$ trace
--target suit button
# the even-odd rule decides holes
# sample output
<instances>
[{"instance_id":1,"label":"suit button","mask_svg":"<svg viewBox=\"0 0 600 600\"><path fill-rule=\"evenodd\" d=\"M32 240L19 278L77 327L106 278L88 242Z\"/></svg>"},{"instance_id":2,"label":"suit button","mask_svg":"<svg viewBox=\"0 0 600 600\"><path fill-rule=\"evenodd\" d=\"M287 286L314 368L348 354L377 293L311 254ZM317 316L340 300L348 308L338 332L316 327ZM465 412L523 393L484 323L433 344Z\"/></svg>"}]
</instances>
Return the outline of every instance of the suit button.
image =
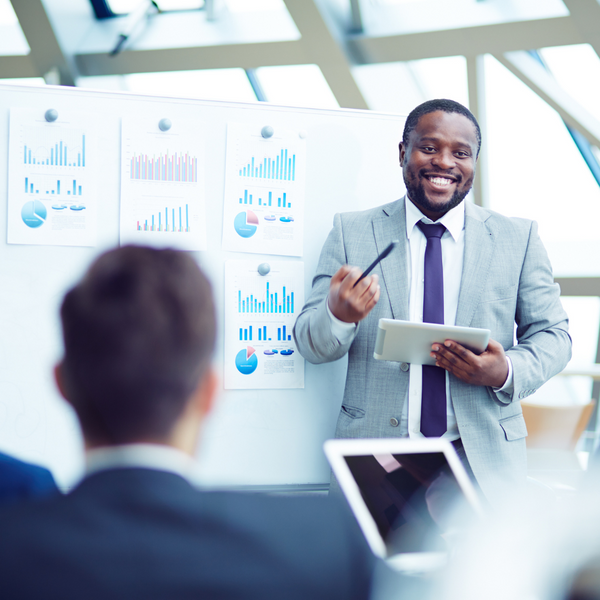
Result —
<instances>
[{"instance_id":1,"label":"suit button","mask_svg":"<svg viewBox=\"0 0 600 600\"><path fill-rule=\"evenodd\" d=\"M393 416L390 420L390 422L391 426L396 427L399 425L399 421L395 418Z\"/></svg>"},{"instance_id":2,"label":"suit button","mask_svg":"<svg viewBox=\"0 0 600 600\"><path fill-rule=\"evenodd\" d=\"M410 364L402 362L404 363L401 363L400 368L403 372L405 372L409 370L409 365Z\"/></svg>"}]
</instances>

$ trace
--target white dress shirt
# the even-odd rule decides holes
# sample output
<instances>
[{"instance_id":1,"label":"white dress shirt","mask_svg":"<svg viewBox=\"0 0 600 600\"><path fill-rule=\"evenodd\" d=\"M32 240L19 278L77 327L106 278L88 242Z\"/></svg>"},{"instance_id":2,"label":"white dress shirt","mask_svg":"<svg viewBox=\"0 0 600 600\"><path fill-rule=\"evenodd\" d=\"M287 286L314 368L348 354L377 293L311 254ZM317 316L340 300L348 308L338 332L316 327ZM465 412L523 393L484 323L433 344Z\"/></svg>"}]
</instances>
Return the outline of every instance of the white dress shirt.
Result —
<instances>
[{"instance_id":1,"label":"white dress shirt","mask_svg":"<svg viewBox=\"0 0 600 600\"><path fill-rule=\"evenodd\" d=\"M444 281L444 324L455 325L456 315L462 275L465 240L465 214L464 201L435 222L443 224L446 228L441 240ZM420 221L429 224L433 223L405 196L406 216L406 238L408 242L410 259L408 267L410 289L409 298L409 320L413 322L423 322L424 266L424 259L427 239L416 224ZM420 430L422 387L422 366L411 364L409 374L408 400L405 404L400 423L401 436L424 437ZM450 393L448 372L446 375L447 430L442 437L454 440L460 438ZM342 322L331 313L328 305L328 310L332 323L332 332L341 343L345 343L352 337L356 324ZM509 372L503 387L493 390L511 393L513 385L512 366L510 359L506 357Z\"/></svg>"},{"instance_id":2,"label":"white dress shirt","mask_svg":"<svg viewBox=\"0 0 600 600\"><path fill-rule=\"evenodd\" d=\"M85 460L85 474L90 475L97 472L118 468L145 468L175 473L183 477L191 483L196 484L198 479L198 463L187 454L170 446L159 444L124 444L126 445L110 446L86 451Z\"/></svg>"}]
</instances>

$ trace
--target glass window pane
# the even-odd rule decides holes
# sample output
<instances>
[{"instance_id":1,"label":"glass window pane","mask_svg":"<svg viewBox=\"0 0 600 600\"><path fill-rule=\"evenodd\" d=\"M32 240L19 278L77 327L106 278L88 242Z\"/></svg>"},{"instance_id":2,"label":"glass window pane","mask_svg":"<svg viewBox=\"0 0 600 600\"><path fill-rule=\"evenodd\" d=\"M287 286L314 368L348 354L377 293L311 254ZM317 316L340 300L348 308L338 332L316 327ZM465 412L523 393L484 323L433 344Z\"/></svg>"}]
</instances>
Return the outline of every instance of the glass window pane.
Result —
<instances>
[{"instance_id":1,"label":"glass window pane","mask_svg":"<svg viewBox=\"0 0 600 600\"><path fill-rule=\"evenodd\" d=\"M538 220L540 234L548 250L556 276L600 276L600 238L597 233L600 220L600 189L571 138L559 115L529 88L491 57L487 55L485 65L486 77L489 190L491 208L503 214Z\"/></svg>"},{"instance_id":2,"label":"glass window pane","mask_svg":"<svg viewBox=\"0 0 600 600\"><path fill-rule=\"evenodd\" d=\"M157 3L160 9L165 11L188 10L197 9L204 6L204 0L156 0ZM107 3L111 11L115 14L127 14L135 10L140 5L142 0L107 0Z\"/></svg>"},{"instance_id":3,"label":"glass window pane","mask_svg":"<svg viewBox=\"0 0 600 600\"><path fill-rule=\"evenodd\" d=\"M386 112L392 112L406 115L417 105L427 100L437 98L449 98L468 106L468 93L466 59L461 56L369 65L354 67L352 72L362 93L371 109Z\"/></svg>"},{"instance_id":4,"label":"glass window pane","mask_svg":"<svg viewBox=\"0 0 600 600\"><path fill-rule=\"evenodd\" d=\"M10 0L0 0L0 56L4 56L25 55L29 53L30 49L21 28L16 15L12 7Z\"/></svg>"},{"instance_id":5,"label":"glass window pane","mask_svg":"<svg viewBox=\"0 0 600 600\"><path fill-rule=\"evenodd\" d=\"M83 77L78 80L78 85L85 87L119 90L151 94L160 96L183 97L211 100L223 100L247 102L256 102L257 100L253 90L243 69L218 69L214 70L187 71L137 74L122 76L92 77Z\"/></svg>"},{"instance_id":6,"label":"glass window pane","mask_svg":"<svg viewBox=\"0 0 600 600\"><path fill-rule=\"evenodd\" d=\"M600 106L598 102L600 95L600 59L592 47L586 43L581 45L547 48L540 50L542 57L554 76L564 89L587 110L598 119L600 119Z\"/></svg>"},{"instance_id":7,"label":"glass window pane","mask_svg":"<svg viewBox=\"0 0 600 600\"><path fill-rule=\"evenodd\" d=\"M303 106L323 108L337 108L339 105L321 71L317 65L297 65L291 66L263 67L256 69L256 74L268 102L294 106Z\"/></svg>"}]
</instances>

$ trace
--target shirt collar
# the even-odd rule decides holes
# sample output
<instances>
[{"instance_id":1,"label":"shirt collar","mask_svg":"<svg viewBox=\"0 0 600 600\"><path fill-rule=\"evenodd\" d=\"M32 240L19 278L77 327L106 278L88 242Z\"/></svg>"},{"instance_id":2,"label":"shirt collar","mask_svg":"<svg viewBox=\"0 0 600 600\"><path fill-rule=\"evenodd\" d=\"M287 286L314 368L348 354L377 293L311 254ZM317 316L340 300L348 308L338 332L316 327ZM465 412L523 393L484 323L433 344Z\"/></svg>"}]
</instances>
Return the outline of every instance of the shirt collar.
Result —
<instances>
[{"instance_id":1,"label":"shirt collar","mask_svg":"<svg viewBox=\"0 0 600 600\"><path fill-rule=\"evenodd\" d=\"M459 205L450 210L435 223L442 223L450 233L456 242L465 226L465 201L462 201ZM409 199L407 194L405 197L406 217L406 231L407 239L409 239L417 222L422 221L428 224L434 223L430 219L423 214Z\"/></svg>"},{"instance_id":2,"label":"shirt collar","mask_svg":"<svg viewBox=\"0 0 600 600\"><path fill-rule=\"evenodd\" d=\"M86 475L109 469L129 467L136 467L147 468L174 473L179 475L191 482L197 478L195 472L198 467L196 461L186 454L172 447L158 444L128 444L100 448L86 451L85 461L86 467Z\"/></svg>"}]
</instances>

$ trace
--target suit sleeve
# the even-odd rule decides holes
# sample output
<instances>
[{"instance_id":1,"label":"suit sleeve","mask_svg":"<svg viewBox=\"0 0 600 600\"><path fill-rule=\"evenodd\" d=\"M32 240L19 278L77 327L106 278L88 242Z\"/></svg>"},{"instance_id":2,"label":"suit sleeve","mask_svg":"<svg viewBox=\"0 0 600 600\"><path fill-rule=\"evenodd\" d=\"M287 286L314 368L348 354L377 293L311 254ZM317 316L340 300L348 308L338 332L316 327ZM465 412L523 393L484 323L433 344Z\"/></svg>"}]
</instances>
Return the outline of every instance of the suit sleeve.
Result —
<instances>
[{"instance_id":1,"label":"suit sleeve","mask_svg":"<svg viewBox=\"0 0 600 600\"><path fill-rule=\"evenodd\" d=\"M519 281L515 320L517 327L516 332L517 344L507 351L513 366L513 393L496 392L496 398L507 405L514 399L523 399L535 392L542 384L564 369L571 356L571 340L568 330L568 318L560 301L560 288L554 281L551 265L545 249L537 232L537 224L532 221L528 244Z\"/></svg>"},{"instance_id":2,"label":"suit sleeve","mask_svg":"<svg viewBox=\"0 0 600 600\"><path fill-rule=\"evenodd\" d=\"M327 309L327 300L331 278L347 261L345 248L342 218L340 214L336 214L334 218L334 225L323 247L309 297L296 321L293 332L297 347L301 355L310 362L317 364L334 361L344 356L348 351L359 330L360 324L357 325L352 336L342 344L332 331L331 322Z\"/></svg>"}]
</instances>

